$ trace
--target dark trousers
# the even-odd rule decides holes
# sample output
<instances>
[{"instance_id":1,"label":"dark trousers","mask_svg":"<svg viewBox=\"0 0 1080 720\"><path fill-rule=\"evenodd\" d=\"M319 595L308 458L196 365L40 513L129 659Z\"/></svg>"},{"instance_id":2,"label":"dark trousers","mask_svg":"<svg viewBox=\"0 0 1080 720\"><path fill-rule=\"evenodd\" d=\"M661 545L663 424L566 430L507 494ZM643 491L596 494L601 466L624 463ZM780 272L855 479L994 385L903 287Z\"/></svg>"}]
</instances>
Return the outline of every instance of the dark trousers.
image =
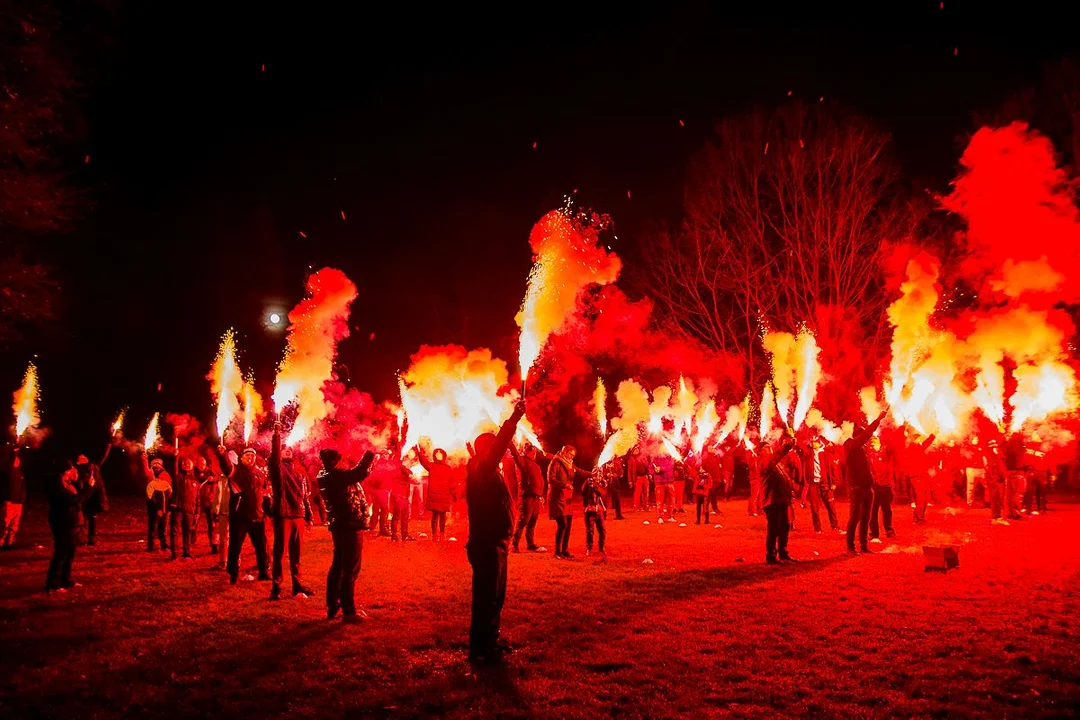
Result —
<instances>
[{"instance_id":1,"label":"dark trousers","mask_svg":"<svg viewBox=\"0 0 1080 720\"><path fill-rule=\"evenodd\" d=\"M203 514L206 520L208 539L211 546L211 554L216 553L218 544L217 530L218 514L204 510Z\"/></svg>"},{"instance_id":2,"label":"dark trousers","mask_svg":"<svg viewBox=\"0 0 1080 720\"><path fill-rule=\"evenodd\" d=\"M51 517L49 521L54 543L54 552L48 569L46 583L46 590L72 586L72 564L75 556L76 548L71 528L64 523L55 521Z\"/></svg>"},{"instance_id":3,"label":"dark trousers","mask_svg":"<svg viewBox=\"0 0 1080 720\"><path fill-rule=\"evenodd\" d=\"M827 484L820 482L810 484L807 492L810 502L811 513L814 530L820 532L822 528L821 519L821 510L825 508L830 525L834 530L839 526L830 489Z\"/></svg>"},{"instance_id":4,"label":"dark trousers","mask_svg":"<svg viewBox=\"0 0 1080 720\"><path fill-rule=\"evenodd\" d=\"M515 549L519 547L520 540L523 533L525 533L527 548L531 550L537 548L535 540L535 528L540 514L540 498L536 496L522 496L517 524L513 538L513 545Z\"/></svg>"},{"instance_id":5,"label":"dark trousers","mask_svg":"<svg viewBox=\"0 0 1080 720\"><path fill-rule=\"evenodd\" d=\"M789 505L773 504L764 508L767 522L766 549L768 558L775 558L779 555L782 559L788 557L788 551L787 546L790 527L789 520Z\"/></svg>"},{"instance_id":6,"label":"dark trousers","mask_svg":"<svg viewBox=\"0 0 1080 720\"><path fill-rule=\"evenodd\" d=\"M556 518L555 519L557 525L555 542L557 554L568 554L568 545L572 521L572 515L567 514Z\"/></svg>"},{"instance_id":7,"label":"dark trousers","mask_svg":"<svg viewBox=\"0 0 1080 720\"><path fill-rule=\"evenodd\" d=\"M333 554L327 580L327 608L334 612L340 607L345 616L356 615L355 592L355 585L361 569L364 531L347 527L332 529L331 534L333 542Z\"/></svg>"},{"instance_id":8,"label":"dark trousers","mask_svg":"<svg viewBox=\"0 0 1080 720\"><path fill-rule=\"evenodd\" d=\"M704 521L707 525L709 522L710 504L709 497L702 495L696 495L696 523L701 525L703 512L704 514ZM710 490L710 497L712 493Z\"/></svg>"},{"instance_id":9,"label":"dark trousers","mask_svg":"<svg viewBox=\"0 0 1080 720\"><path fill-rule=\"evenodd\" d=\"M850 488L849 493L850 504L847 531L847 548L854 551L856 531L858 532L860 549L868 549L868 528L874 497L874 492L872 488Z\"/></svg>"},{"instance_id":10,"label":"dark trousers","mask_svg":"<svg viewBox=\"0 0 1080 720\"><path fill-rule=\"evenodd\" d=\"M265 525L263 519L251 520L240 517L232 517L230 520L227 571L231 579L235 580L239 573L239 559L245 537L250 538L255 553L260 578L268 577L268 567L266 546Z\"/></svg>"},{"instance_id":11,"label":"dark trousers","mask_svg":"<svg viewBox=\"0 0 1080 720\"><path fill-rule=\"evenodd\" d=\"M315 488L311 495L311 504L313 511L317 512L319 518L319 522L323 524L327 523L327 512L325 502L317 488Z\"/></svg>"},{"instance_id":12,"label":"dark trousers","mask_svg":"<svg viewBox=\"0 0 1080 720\"><path fill-rule=\"evenodd\" d=\"M610 506L614 513L616 519L623 519L621 504L621 494L616 484L614 482L609 489Z\"/></svg>"},{"instance_id":13,"label":"dark trousers","mask_svg":"<svg viewBox=\"0 0 1080 720\"><path fill-rule=\"evenodd\" d=\"M170 541L172 558L176 559L179 548L182 542L184 557L191 557L190 552L190 544L194 515L175 510L170 513L169 521ZM182 539L178 539L178 533L182 533Z\"/></svg>"},{"instance_id":14,"label":"dark trousers","mask_svg":"<svg viewBox=\"0 0 1080 720\"><path fill-rule=\"evenodd\" d=\"M1006 486L1004 481L991 480L988 485L988 489L990 494L990 499L992 518L999 519L1003 517L1003 512L1005 505Z\"/></svg>"},{"instance_id":15,"label":"dark trousers","mask_svg":"<svg viewBox=\"0 0 1080 720\"><path fill-rule=\"evenodd\" d=\"M446 518L447 513L444 511L430 510L431 516L431 533L434 538L438 534L445 534Z\"/></svg>"},{"instance_id":16,"label":"dark trousers","mask_svg":"<svg viewBox=\"0 0 1080 720\"><path fill-rule=\"evenodd\" d=\"M1048 473L1037 471L1030 474L1033 486L1033 509L1041 513L1047 512L1047 494L1049 483Z\"/></svg>"},{"instance_id":17,"label":"dark trousers","mask_svg":"<svg viewBox=\"0 0 1080 720\"><path fill-rule=\"evenodd\" d=\"M299 592L302 587L300 560L303 533L305 522L304 518L273 518L273 550L272 575L274 587L280 588L283 580L283 559L287 545L288 551L293 593Z\"/></svg>"},{"instance_id":18,"label":"dark trousers","mask_svg":"<svg viewBox=\"0 0 1080 720\"><path fill-rule=\"evenodd\" d=\"M470 657L482 656L491 651L499 637L501 622L501 614L505 601L507 581L507 567L508 553L505 545L481 546L471 543L467 548L467 556L473 570L470 636Z\"/></svg>"},{"instance_id":19,"label":"dark trousers","mask_svg":"<svg viewBox=\"0 0 1080 720\"><path fill-rule=\"evenodd\" d=\"M95 545L96 525L96 513L87 512L85 514L87 525L87 545Z\"/></svg>"},{"instance_id":20,"label":"dark trousers","mask_svg":"<svg viewBox=\"0 0 1080 720\"><path fill-rule=\"evenodd\" d=\"M400 524L400 538L403 540L410 535L408 525L410 509L407 498L394 497L391 501L393 506L393 515L391 521L391 533L393 537L398 537L398 528Z\"/></svg>"},{"instance_id":21,"label":"dark trousers","mask_svg":"<svg viewBox=\"0 0 1080 720\"><path fill-rule=\"evenodd\" d=\"M168 543L166 537L166 520L164 514L160 515L158 514L161 509L157 504L147 502L148 524L147 549L152 551L154 547L155 534L159 540L162 549L168 549Z\"/></svg>"},{"instance_id":22,"label":"dark trousers","mask_svg":"<svg viewBox=\"0 0 1080 720\"><path fill-rule=\"evenodd\" d=\"M893 535L892 516L892 502L894 498L893 488L884 486L876 486L874 490L873 502L869 527L869 533L872 538L879 538L880 534L879 525L879 514L886 533L889 535Z\"/></svg>"},{"instance_id":23,"label":"dark trousers","mask_svg":"<svg viewBox=\"0 0 1080 720\"><path fill-rule=\"evenodd\" d=\"M601 554L605 552L606 533L604 519L601 513L593 512L585 512L586 538L586 546L587 550L591 551L593 547L594 533L594 526L598 541L598 550Z\"/></svg>"}]
</instances>

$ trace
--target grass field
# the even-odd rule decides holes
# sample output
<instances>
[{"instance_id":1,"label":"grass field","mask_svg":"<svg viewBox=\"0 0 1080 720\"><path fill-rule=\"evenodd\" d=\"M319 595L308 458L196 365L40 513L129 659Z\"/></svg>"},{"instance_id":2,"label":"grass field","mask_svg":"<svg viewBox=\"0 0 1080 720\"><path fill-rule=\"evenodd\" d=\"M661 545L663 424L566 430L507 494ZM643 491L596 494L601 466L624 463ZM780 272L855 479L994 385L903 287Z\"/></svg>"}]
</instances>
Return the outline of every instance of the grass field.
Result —
<instances>
[{"instance_id":1,"label":"grass field","mask_svg":"<svg viewBox=\"0 0 1080 720\"><path fill-rule=\"evenodd\" d=\"M0 717L224 716L367 717L443 715L451 717L774 717L785 715L864 717L1061 717L1080 708L1080 545L1080 505L1058 505L1047 515L1007 527L990 526L988 511L932 512L929 526L916 530L905 507L898 512L898 538L875 557L846 558L842 536L812 534L805 510L791 541L791 553L810 562L777 568L763 564L764 518L747 518L744 502L730 502L714 526L689 527L642 525L643 514L609 524L609 562L602 566L584 558L584 524L575 517L571 563L531 554L512 555L503 634L519 648L505 668L472 674L464 659L470 575L464 552L465 528L453 528L461 542L392 544L384 538L366 544L359 594L371 619L355 627L325 620L322 591L331 548L325 528L312 528L305 550L304 572L320 596L270 603L268 583L247 582L231 588L200 537L197 560L172 563L142 550L143 512L139 501L119 502L103 518L99 545L78 550L74 576L83 586L51 597L40 593L51 546L41 506L29 505L19 549L0 555ZM920 545L941 540L960 543L961 568L944 575L924 572ZM543 519L539 538L550 546L555 525Z\"/></svg>"}]
</instances>

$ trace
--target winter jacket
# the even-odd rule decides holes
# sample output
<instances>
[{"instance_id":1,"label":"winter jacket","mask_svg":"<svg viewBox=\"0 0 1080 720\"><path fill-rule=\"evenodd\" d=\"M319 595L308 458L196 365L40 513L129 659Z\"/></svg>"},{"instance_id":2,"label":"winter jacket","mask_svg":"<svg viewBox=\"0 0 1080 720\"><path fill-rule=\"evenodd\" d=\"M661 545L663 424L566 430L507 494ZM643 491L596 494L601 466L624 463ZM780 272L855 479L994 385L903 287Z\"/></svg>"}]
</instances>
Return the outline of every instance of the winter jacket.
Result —
<instances>
[{"instance_id":1,"label":"winter jacket","mask_svg":"<svg viewBox=\"0 0 1080 720\"><path fill-rule=\"evenodd\" d=\"M454 483L452 468L446 463L427 458L426 454L422 450L419 454L419 461L428 474L428 486L426 498L426 508L433 512L448 512L453 504L452 490Z\"/></svg>"},{"instance_id":2,"label":"winter jacket","mask_svg":"<svg viewBox=\"0 0 1080 720\"><path fill-rule=\"evenodd\" d=\"M790 505L793 498L793 486L790 474L790 465L785 461L788 454L794 446L794 441L789 439L775 452L762 472L762 507L768 507L774 505Z\"/></svg>"},{"instance_id":3,"label":"winter jacket","mask_svg":"<svg viewBox=\"0 0 1080 720\"><path fill-rule=\"evenodd\" d=\"M327 509L328 522L331 531L342 529L367 530L367 518L369 503L361 483L367 478L374 460L374 453L367 451L358 465L353 469L334 468L320 473L317 478L319 489Z\"/></svg>"},{"instance_id":4,"label":"winter jacket","mask_svg":"<svg viewBox=\"0 0 1080 720\"><path fill-rule=\"evenodd\" d=\"M86 489L90 491L83 505L83 509L86 514L94 515L108 510L108 501L104 483L101 477L99 466L93 463L88 463L77 467L79 474L78 484L80 492ZM89 479L92 475L95 481L94 485L90 488Z\"/></svg>"},{"instance_id":5,"label":"winter jacket","mask_svg":"<svg viewBox=\"0 0 1080 720\"><path fill-rule=\"evenodd\" d=\"M522 497L533 497L537 498L545 496L546 486L545 476L539 465L535 460L525 457L519 457L518 463L522 480L520 489Z\"/></svg>"},{"instance_id":6,"label":"winter jacket","mask_svg":"<svg viewBox=\"0 0 1080 720\"><path fill-rule=\"evenodd\" d=\"M229 517L254 522L262 522L265 516L264 500L266 483L260 472L254 466L244 465L241 461L234 465L227 453L221 453L219 459L232 486L234 491L230 500Z\"/></svg>"},{"instance_id":7,"label":"winter jacket","mask_svg":"<svg viewBox=\"0 0 1080 720\"><path fill-rule=\"evenodd\" d=\"M883 450L878 450L871 453L871 463L874 474L875 485L881 487L895 488L895 473L891 459Z\"/></svg>"},{"instance_id":8,"label":"winter jacket","mask_svg":"<svg viewBox=\"0 0 1080 720\"><path fill-rule=\"evenodd\" d=\"M268 467L273 499L272 504L272 516L276 518L286 518L290 519L301 518L310 521L312 517L307 480L299 463L292 459L281 459L281 450L280 429L275 428L272 440L272 447Z\"/></svg>"},{"instance_id":9,"label":"winter jacket","mask_svg":"<svg viewBox=\"0 0 1080 720\"><path fill-rule=\"evenodd\" d=\"M630 456L627 460L627 476L631 487L635 487L639 479L647 479L649 472L649 465L639 456Z\"/></svg>"},{"instance_id":10,"label":"winter jacket","mask_svg":"<svg viewBox=\"0 0 1080 720\"><path fill-rule=\"evenodd\" d=\"M605 508L603 499L604 491L599 482L590 477L583 483L581 496L583 508L584 512L602 512Z\"/></svg>"},{"instance_id":11,"label":"winter jacket","mask_svg":"<svg viewBox=\"0 0 1080 720\"><path fill-rule=\"evenodd\" d=\"M856 433L844 443L848 485L853 489L871 489L874 483L873 469L866 448L866 444L882 422L880 417L864 429Z\"/></svg>"},{"instance_id":12,"label":"winter jacket","mask_svg":"<svg viewBox=\"0 0 1080 720\"><path fill-rule=\"evenodd\" d=\"M709 472L691 463L687 465L687 473L695 496L708 496L713 486L715 481Z\"/></svg>"},{"instance_id":13,"label":"winter jacket","mask_svg":"<svg viewBox=\"0 0 1080 720\"><path fill-rule=\"evenodd\" d=\"M187 472L180 470L173 485L173 491L168 505L170 510L191 515L196 514L199 504L199 481L195 471Z\"/></svg>"},{"instance_id":14,"label":"winter jacket","mask_svg":"<svg viewBox=\"0 0 1080 720\"><path fill-rule=\"evenodd\" d=\"M665 485L675 482L675 463L674 459L665 453L656 458L654 479L656 485Z\"/></svg>"},{"instance_id":15,"label":"winter jacket","mask_svg":"<svg viewBox=\"0 0 1080 720\"><path fill-rule=\"evenodd\" d=\"M50 526L54 532L69 532L73 531L84 522L82 506L94 489L88 485L85 489L79 490L77 481L68 486L59 476L49 482L47 488L48 492L49 510L48 518Z\"/></svg>"},{"instance_id":16,"label":"winter jacket","mask_svg":"<svg viewBox=\"0 0 1080 720\"><path fill-rule=\"evenodd\" d=\"M471 458L467 466L466 487L466 500L468 509L469 529L468 548L486 549L507 547L513 528L513 514L512 501L509 489L498 473L498 466L512 441L515 429L524 411L517 407L509 418L501 427L493 443L486 451Z\"/></svg>"},{"instance_id":17,"label":"winter jacket","mask_svg":"<svg viewBox=\"0 0 1080 720\"><path fill-rule=\"evenodd\" d=\"M163 513L168 509L172 493L172 477L163 469L155 476L144 454L142 458L144 475L147 481L146 492L148 505Z\"/></svg>"},{"instance_id":18,"label":"winter jacket","mask_svg":"<svg viewBox=\"0 0 1080 720\"><path fill-rule=\"evenodd\" d=\"M575 475L580 474L587 477L589 474L574 467L568 467L556 457L548 465L547 478L550 495L548 505L550 518L554 519L572 514L573 479Z\"/></svg>"}]
</instances>

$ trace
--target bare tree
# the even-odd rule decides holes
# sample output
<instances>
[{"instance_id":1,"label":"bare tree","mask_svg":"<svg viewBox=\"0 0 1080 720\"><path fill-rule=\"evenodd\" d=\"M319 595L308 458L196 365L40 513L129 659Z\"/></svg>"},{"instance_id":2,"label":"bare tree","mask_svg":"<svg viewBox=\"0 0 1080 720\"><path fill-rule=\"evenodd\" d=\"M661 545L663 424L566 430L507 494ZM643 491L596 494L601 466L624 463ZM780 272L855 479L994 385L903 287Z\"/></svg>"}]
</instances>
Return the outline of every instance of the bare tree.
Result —
<instances>
[{"instance_id":1,"label":"bare tree","mask_svg":"<svg viewBox=\"0 0 1080 720\"><path fill-rule=\"evenodd\" d=\"M820 105L807 106L797 103L772 111L759 109L718 123L715 138L692 163L687 180L683 224L677 232L659 232L646 247L652 293L671 322L713 348L742 354L753 368L762 354L756 343L762 327L793 331L805 322L825 341L850 333L852 324L860 329L862 341L880 340L885 300L879 256L884 242L909 239L920 215L887 152L890 138L861 118Z\"/></svg>"}]
</instances>

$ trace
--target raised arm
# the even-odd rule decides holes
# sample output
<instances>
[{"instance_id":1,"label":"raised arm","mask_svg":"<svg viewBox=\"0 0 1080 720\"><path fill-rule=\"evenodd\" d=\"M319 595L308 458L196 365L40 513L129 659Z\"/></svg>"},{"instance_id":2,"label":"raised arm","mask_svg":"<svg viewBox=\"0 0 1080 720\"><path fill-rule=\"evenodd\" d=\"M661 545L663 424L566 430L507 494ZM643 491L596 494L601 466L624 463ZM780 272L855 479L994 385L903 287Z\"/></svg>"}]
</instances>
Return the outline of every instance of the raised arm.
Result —
<instances>
[{"instance_id":1,"label":"raised arm","mask_svg":"<svg viewBox=\"0 0 1080 720\"><path fill-rule=\"evenodd\" d=\"M426 453L419 443L416 446L416 453L418 461L423 468L430 473L432 469L433 462L426 456Z\"/></svg>"},{"instance_id":2,"label":"raised arm","mask_svg":"<svg viewBox=\"0 0 1080 720\"><path fill-rule=\"evenodd\" d=\"M109 456L114 445L113 441L111 440L106 446L104 450L100 460L98 463L98 467L103 466Z\"/></svg>"},{"instance_id":3,"label":"raised arm","mask_svg":"<svg viewBox=\"0 0 1080 720\"><path fill-rule=\"evenodd\" d=\"M219 460L223 474L230 479L235 471L235 466L231 460L227 451L223 445L219 445L217 449Z\"/></svg>"},{"instance_id":4,"label":"raised arm","mask_svg":"<svg viewBox=\"0 0 1080 720\"><path fill-rule=\"evenodd\" d=\"M348 475L348 485L354 485L363 482L368 476L375 457L374 453L369 450L363 455L361 460L356 467L350 470L346 471Z\"/></svg>"},{"instance_id":5,"label":"raised arm","mask_svg":"<svg viewBox=\"0 0 1080 720\"><path fill-rule=\"evenodd\" d=\"M281 477L281 451L280 424L275 422L272 438L271 452L268 464L268 472L274 497L281 497L282 478Z\"/></svg>"},{"instance_id":6,"label":"raised arm","mask_svg":"<svg viewBox=\"0 0 1080 720\"><path fill-rule=\"evenodd\" d=\"M854 434L851 439L855 444L860 446L865 444L874 434L880 425L886 414L886 410L882 412L869 426L862 431Z\"/></svg>"}]
</instances>

